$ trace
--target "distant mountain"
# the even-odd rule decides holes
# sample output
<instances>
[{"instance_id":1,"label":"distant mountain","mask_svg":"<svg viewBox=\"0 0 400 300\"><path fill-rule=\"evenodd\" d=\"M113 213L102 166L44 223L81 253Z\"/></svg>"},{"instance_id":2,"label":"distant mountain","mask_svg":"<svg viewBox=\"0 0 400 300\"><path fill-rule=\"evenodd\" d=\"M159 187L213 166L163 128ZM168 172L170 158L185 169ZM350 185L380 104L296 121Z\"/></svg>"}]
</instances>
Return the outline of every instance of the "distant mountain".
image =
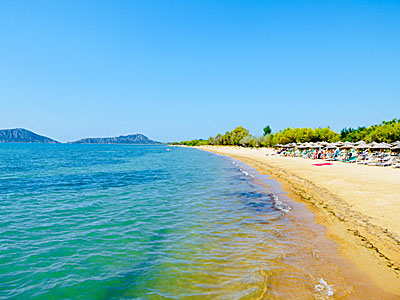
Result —
<instances>
[{"instance_id":1,"label":"distant mountain","mask_svg":"<svg viewBox=\"0 0 400 300\"><path fill-rule=\"evenodd\" d=\"M31 131L21 128L18 128L14 129L6 129L0 130L0 143L59 143L59 142L47 137L39 135Z\"/></svg>"},{"instance_id":2,"label":"distant mountain","mask_svg":"<svg viewBox=\"0 0 400 300\"><path fill-rule=\"evenodd\" d=\"M79 144L163 144L163 143L156 141L150 139L142 134L134 134L130 135L116 137L98 138L86 138L70 143Z\"/></svg>"}]
</instances>

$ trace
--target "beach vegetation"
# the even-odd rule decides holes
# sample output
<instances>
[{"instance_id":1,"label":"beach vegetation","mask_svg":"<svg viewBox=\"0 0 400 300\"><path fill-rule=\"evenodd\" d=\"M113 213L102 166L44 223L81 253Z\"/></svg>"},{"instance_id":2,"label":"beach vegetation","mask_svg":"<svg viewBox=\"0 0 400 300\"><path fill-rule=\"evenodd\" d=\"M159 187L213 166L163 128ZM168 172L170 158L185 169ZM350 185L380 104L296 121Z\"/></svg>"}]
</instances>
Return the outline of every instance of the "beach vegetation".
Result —
<instances>
[{"instance_id":1,"label":"beach vegetation","mask_svg":"<svg viewBox=\"0 0 400 300\"><path fill-rule=\"evenodd\" d=\"M274 134L267 144L268 146L278 144L296 143L313 142L325 141L330 142L336 142L340 140L340 135L329 128L328 127L312 129L313 128L291 128L289 127L285 129L278 132Z\"/></svg>"},{"instance_id":2,"label":"beach vegetation","mask_svg":"<svg viewBox=\"0 0 400 300\"><path fill-rule=\"evenodd\" d=\"M390 121L384 121L380 124L367 127L363 126L356 129L350 128L352 127L342 129L340 133L342 141L346 141L355 142L362 140L366 142L382 142L391 143L400 140L400 119L394 119Z\"/></svg>"},{"instance_id":3,"label":"beach vegetation","mask_svg":"<svg viewBox=\"0 0 400 300\"><path fill-rule=\"evenodd\" d=\"M231 131L227 131L224 135L218 134L214 137L210 137L206 140L201 139L197 140L185 141L174 144L179 144L191 146L210 145L227 145L249 147L270 147L279 144L315 142L319 142L323 141L331 143L342 141L356 142L362 140L366 142L382 142L391 143L400 140L400 119L394 119L390 121L384 121L380 124L367 127L361 126L355 129L351 127L344 128L338 133L327 127L319 127L314 129L310 128L293 128L289 127L273 134L269 125L263 128L263 136L260 137L251 135L247 129L241 126L237 127Z\"/></svg>"},{"instance_id":4,"label":"beach vegetation","mask_svg":"<svg viewBox=\"0 0 400 300\"><path fill-rule=\"evenodd\" d=\"M210 143L206 140L200 139L197 139L193 140L178 142L174 142L170 144L172 145L178 145L195 146L207 145Z\"/></svg>"},{"instance_id":5,"label":"beach vegetation","mask_svg":"<svg viewBox=\"0 0 400 300\"><path fill-rule=\"evenodd\" d=\"M251 142L252 138L250 135L248 135L244 137L240 140L240 145L244 146L245 147L246 147L250 145L250 140Z\"/></svg>"}]
</instances>

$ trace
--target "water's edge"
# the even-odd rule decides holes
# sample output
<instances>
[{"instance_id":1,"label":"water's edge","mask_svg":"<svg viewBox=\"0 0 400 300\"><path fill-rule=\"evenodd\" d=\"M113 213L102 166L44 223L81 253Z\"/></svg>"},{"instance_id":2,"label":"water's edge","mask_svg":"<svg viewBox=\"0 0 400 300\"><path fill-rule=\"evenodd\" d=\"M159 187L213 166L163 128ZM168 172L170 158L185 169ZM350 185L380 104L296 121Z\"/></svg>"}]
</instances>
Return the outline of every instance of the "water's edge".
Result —
<instances>
[{"instance_id":1,"label":"water's edge","mask_svg":"<svg viewBox=\"0 0 400 300\"><path fill-rule=\"evenodd\" d=\"M192 149L208 152L221 157L232 160L237 164L241 164L241 168L246 169L246 172L250 172L254 178L261 181L272 196L278 200L276 206L281 207L286 214L295 223L299 223L317 234L313 243L322 246L319 250L313 250L313 256L316 252L318 257L325 256L325 258L330 260L330 263L337 265L340 272L343 276L343 279L347 281L344 285L350 285L347 296L351 299L400 299L398 295L393 294L378 287L367 274L358 269L356 265L338 251L339 247L338 241L331 238L327 233L328 228L324 224L315 222L315 215L316 211L309 210L303 202L297 199L293 200L283 188L279 178L273 179L268 175L262 175L248 162L242 161L239 157L211 151L205 149L192 147ZM336 296L332 287L321 276L319 284L315 285L316 289L324 286L325 295ZM312 258L311 263L315 263Z\"/></svg>"}]
</instances>

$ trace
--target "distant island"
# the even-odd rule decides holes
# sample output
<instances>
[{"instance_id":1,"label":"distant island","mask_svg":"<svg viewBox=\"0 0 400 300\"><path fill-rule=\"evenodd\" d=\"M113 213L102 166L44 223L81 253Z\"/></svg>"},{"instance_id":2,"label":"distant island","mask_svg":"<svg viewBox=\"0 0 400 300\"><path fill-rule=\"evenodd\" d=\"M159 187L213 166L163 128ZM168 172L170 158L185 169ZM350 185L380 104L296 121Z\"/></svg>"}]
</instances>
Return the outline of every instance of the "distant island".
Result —
<instances>
[{"instance_id":1,"label":"distant island","mask_svg":"<svg viewBox=\"0 0 400 300\"><path fill-rule=\"evenodd\" d=\"M21 128L17 128L15 129L6 129L0 130L0 143L50 143L54 144L59 142L51 138L40 135L28 130Z\"/></svg>"},{"instance_id":2,"label":"distant island","mask_svg":"<svg viewBox=\"0 0 400 300\"><path fill-rule=\"evenodd\" d=\"M81 139L77 141L71 142L69 143L78 144L140 144L145 145L145 144L149 145L164 144L161 142L155 141L150 139L142 134L132 134L130 135L120 136L116 137L96 138L87 138Z\"/></svg>"},{"instance_id":3,"label":"distant island","mask_svg":"<svg viewBox=\"0 0 400 300\"><path fill-rule=\"evenodd\" d=\"M37 134L29 130L22 128L17 128L13 129L4 129L0 130L0 143L48 143L57 144L61 142L55 140L48 137ZM70 144L126 144L149 145L160 145L165 143L157 141L152 140L142 134L132 134L130 135L122 135L117 137L95 138L86 138L71 142L67 142Z\"/></svg>"}]
</instances>

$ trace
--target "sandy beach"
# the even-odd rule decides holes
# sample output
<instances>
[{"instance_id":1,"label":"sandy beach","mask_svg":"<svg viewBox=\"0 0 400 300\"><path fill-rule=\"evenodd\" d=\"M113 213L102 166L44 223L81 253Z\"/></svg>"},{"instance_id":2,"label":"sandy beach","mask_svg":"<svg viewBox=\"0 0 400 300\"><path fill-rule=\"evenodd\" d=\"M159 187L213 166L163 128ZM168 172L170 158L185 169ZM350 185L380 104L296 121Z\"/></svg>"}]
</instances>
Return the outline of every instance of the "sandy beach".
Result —
<instances>
[{"instance_id":1,"label":"sandy beach","mask_svg":"<svg viewBox=\"0 0 400 300\"><path fill-rule=\"evenodd\" d=\"M340 253L351 261L361 270L367 274L379 286L385 290L400 296L400 170L396 169L335 162L328 166L313 166L321 161L300 158L284 157L273 155L274 151L266 148L256 149L216 146L202 146L196 148L236 158L249 165L262 174L269 175L281 183L283 188L293 200L304 203L308 209L314 213L316 222L327 228L327 236L337 242Z\"/></svg>"}]
</instances>

